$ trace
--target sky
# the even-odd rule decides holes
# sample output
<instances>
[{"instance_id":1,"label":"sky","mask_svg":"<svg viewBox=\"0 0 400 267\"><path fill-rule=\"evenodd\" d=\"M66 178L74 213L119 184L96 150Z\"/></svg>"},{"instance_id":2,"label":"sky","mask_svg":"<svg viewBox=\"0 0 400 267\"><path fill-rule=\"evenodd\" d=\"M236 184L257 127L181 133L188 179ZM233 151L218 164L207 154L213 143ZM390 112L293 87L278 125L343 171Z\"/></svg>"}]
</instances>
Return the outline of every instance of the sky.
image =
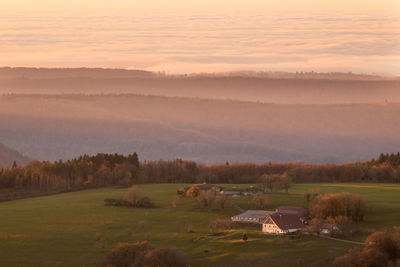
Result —
<instances>
[{"instance_id":1,"label":"sky","mask_svg":"<svg viewBox=\"0 0 400 267\"><path fill-rule=\"evenodd\" d=\"M400 75L400 0L327 0L317 2L313 0L282 0L278 1L242 0L168 0L133 1L129 0L34 0L1 0L0 19L0 66L70 67L101 67L142 69L174 73L217 72L244 70L267 71L347 71L395 75Z\"/></svg>"},{"instance_id":2,"label":"sky","mask_svg":"<svg viewBox=\"0 0 400 267\"><path fill-rule=\"evenodd\" d=\"M140 12L166 11L167 12L208 12L212 11L225 12L305 12L367 12L371 13L384 12L394 13L399 10L400 5L398 0L325 0L321 1L309 0L219 0L148 0L144 1L140 0L87 0L83 1L79 0L2 0L2 13L23 12L106 12L112 11L133 13Z\"/></svg>"}]
</instances>

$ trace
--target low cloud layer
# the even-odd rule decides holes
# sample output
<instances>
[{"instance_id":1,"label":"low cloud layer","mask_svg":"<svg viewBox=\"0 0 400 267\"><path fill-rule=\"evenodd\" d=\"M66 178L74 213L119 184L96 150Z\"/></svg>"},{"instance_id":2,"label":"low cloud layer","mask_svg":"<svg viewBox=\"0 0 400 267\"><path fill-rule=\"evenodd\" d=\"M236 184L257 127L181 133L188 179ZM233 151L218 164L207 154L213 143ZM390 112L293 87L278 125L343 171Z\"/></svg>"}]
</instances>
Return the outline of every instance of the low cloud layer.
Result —
<instances>
[{"instance_id":1,"label":"low cloud layer","mask_svg":"<svg viewBox=\"0 0 400 267\"><path fill-rule=\"evenodd\" d=\"M269 15L247 16L158 15L150 16L125 16L77 16L71 17L49 16L17 16L0 18L0 41L1 65L20 66L57 66L70 67L89 66L136 68L177 72L206 72L250 69L255 70L284 70L351 71L400 75L400 17L374 17L362 15L322 16L296 16L282 15L273 17Z\"/></svg>"}]
</instances>

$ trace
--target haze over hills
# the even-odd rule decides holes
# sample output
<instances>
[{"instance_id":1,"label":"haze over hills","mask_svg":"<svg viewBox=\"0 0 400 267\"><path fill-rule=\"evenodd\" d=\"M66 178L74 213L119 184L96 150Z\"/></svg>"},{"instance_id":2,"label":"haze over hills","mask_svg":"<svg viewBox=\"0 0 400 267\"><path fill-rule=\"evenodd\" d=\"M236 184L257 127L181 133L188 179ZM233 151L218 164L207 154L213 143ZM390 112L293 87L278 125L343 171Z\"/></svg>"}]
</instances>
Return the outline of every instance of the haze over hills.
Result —
<instances>
[{"instance_id":1,"label":"haze over hills","mask_svg":"<svg viewBox=\"0 0 400 267\"><path fill-rule=\"evenodd\" d=\"M91 154L102 152L127 154L137 151L143 160L173 159L179 157L205 163L244 161L262 162L267 161L301 161L315 163L337 163L370 159L382 152L400 151L400 117L400 104L392 103L358 104L270 104L228 100L217 100L153 96L127 95L8 95L0 97L0 138L4 143L17 149L30 157L45 160L69 159L84 153Z\"/></svg>"},{"instance_id":2,"label":"haze over hills","mask_svg":"<svg viewBox=\"0 0 400 267\"><path fill-rule=\"evenodd\" d=\"M135 94L202 98L207 99L236 100L269 103L294 104L327 104L350 103L400 102L400 79L395 77L384 77L346 73L268 73L242 72L218 74L180 75L175 76L135 70L101 69L46 69L24 68L0 68L0 93L47 94L122 94Z\"/></svg>"},{"instance_id":3,"label":"haze over hills","mask_svg":"<svg viewBox=\"0 0 400 267\"><path fill-rule=\"evenodd\" d=\"M18 165L27 163L29 160L29 158L24 156L15 150L8 147L1 143L0 144L0 168L5 167L11 167L14 162L15 161Z\"/></svg>"}]
</instances>

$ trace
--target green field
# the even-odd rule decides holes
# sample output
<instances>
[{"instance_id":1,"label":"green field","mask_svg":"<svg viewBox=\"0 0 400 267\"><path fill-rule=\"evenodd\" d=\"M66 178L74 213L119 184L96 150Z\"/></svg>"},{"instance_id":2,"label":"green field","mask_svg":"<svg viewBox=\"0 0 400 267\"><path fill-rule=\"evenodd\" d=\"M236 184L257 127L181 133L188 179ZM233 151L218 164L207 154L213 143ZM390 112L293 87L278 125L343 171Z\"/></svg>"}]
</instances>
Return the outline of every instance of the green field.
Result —
<instances>
[{"instance_id":1,"label":"green field","mask_svg":"<svg viewBox=\"0 0 400 267\"><path fill-rule=\"evenodd\" d=\"M140 209L120 207L106 207L103 202L104 198L120 198L127 189L113 188L96 189L42 197L32 198L0 203L0 266L96 266L103 258L105 254L119 242L133 242L147 240L155 247L174 247L186 252L192 266L295 266L297 260L301 259L308 266L330 265L334 258L355 245L310 236L297 240L267 236L255 229L232 230L227 235L211 237L208 223L215 218L227 218L237 213L234 209L222 211L215 207L212 211L206 211L201 208L190 198L182 198L177 209L173 209L171 203L176 196L176 190L183 185L172 184L140 185L141 196L150 196L158 207L154 209ZM356 227L371 230L378 230L400 224L400 185L386 184L295 184L289 194L270 194L270 210L280 205L306 205L304 194L309 188L319 187L324 192L358 192L369 202L371 210L365 221ZM252 204L247 197L240 197L234 201L243 208L252 208ZM245 231L250 239L245 243L240 240ZM193 227L194 233L186 233L189 225ZM363 236L353 237L362 240Z\"/></svg>"}]
</instances>

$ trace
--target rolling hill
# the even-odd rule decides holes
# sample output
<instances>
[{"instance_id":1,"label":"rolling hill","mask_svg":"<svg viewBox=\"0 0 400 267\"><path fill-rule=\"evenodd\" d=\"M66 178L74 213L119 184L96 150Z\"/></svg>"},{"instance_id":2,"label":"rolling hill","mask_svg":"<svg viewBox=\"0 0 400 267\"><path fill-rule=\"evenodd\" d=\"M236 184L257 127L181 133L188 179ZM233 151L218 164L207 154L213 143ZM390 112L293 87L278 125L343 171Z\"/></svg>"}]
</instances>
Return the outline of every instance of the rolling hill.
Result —
<instances>
[{"instance_id":1,"label":"rolling hill","mask_svg":"<svg viewBox=\"0 0 400 267\"><path fill-rule=\"evenodd\" d=\"M10 95L0 97L0 138L5 144L15 148L32 158L47 160L69 159L85 153L92 154L100 152L128 154L137 151L142 160L172 159L179 157L204 163L231 162L300 161L314 163L338 163L367 160L383 152L396 152L400 150L400 118L400 104L334 104L330 105L296 104L271 104L226 100L209 100L188 98L128 95Z\"/></svg>"}]
</instances>

